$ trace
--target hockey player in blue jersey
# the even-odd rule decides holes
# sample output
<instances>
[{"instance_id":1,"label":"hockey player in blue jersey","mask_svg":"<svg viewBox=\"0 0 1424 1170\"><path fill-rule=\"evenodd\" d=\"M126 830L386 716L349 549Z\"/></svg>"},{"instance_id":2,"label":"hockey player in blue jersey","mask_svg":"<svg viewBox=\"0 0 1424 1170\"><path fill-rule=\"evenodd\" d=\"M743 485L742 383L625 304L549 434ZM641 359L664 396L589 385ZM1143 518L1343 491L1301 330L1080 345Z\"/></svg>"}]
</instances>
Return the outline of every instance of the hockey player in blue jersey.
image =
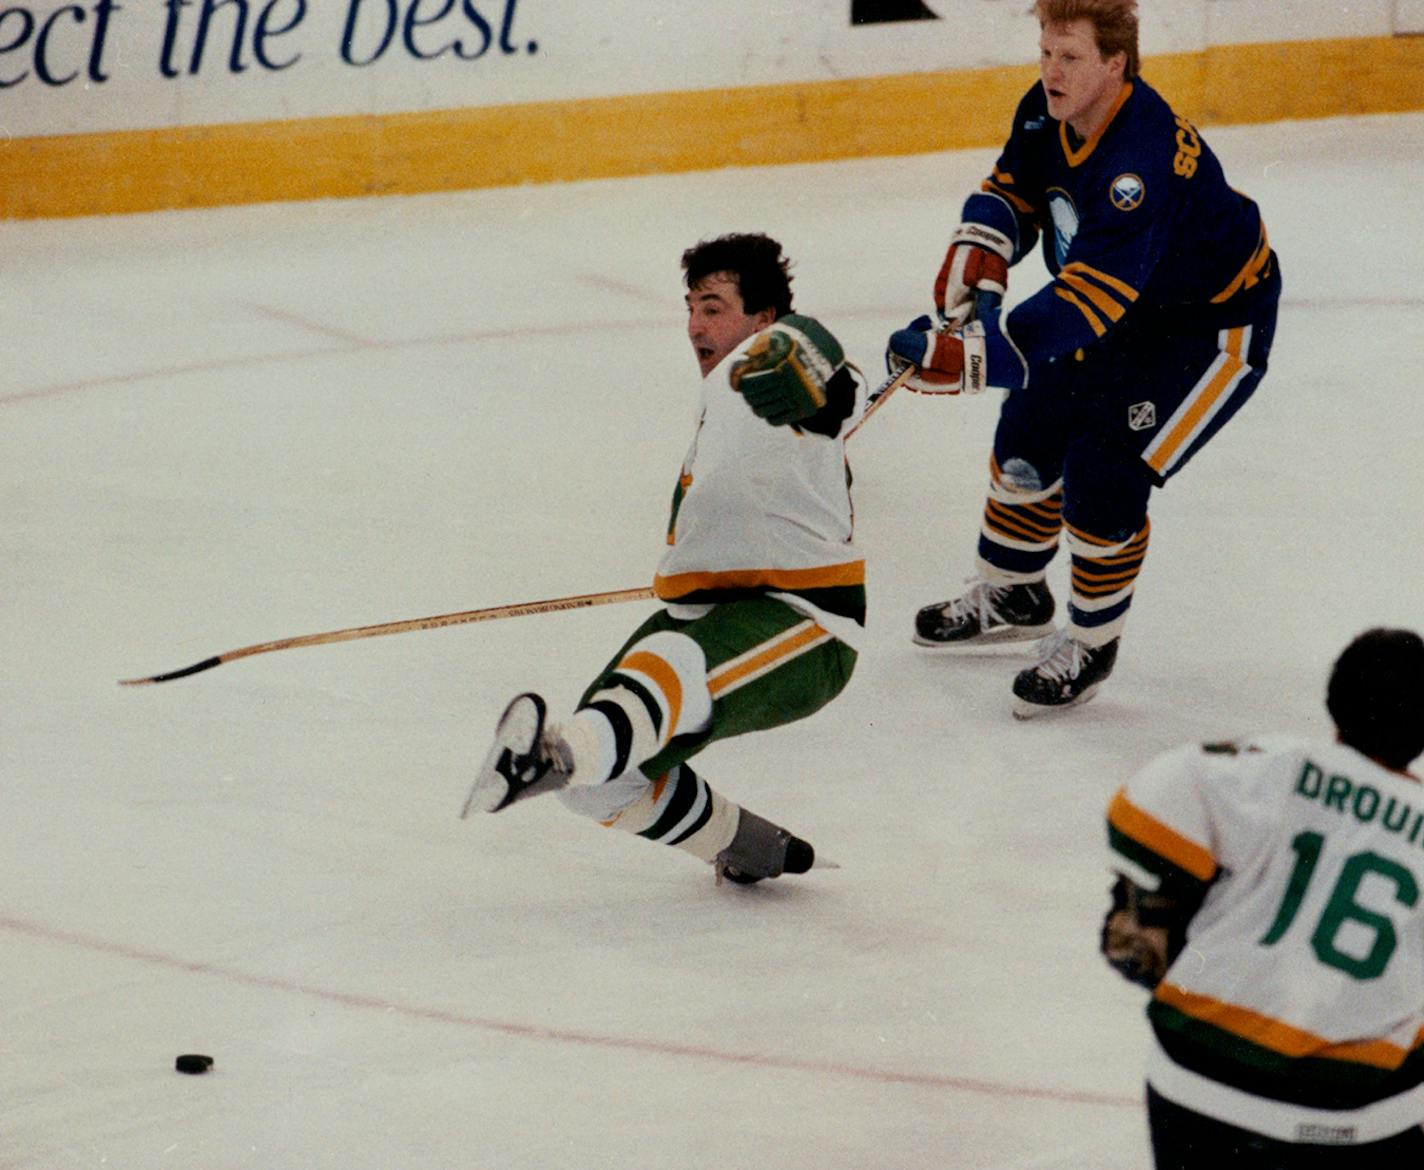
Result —
<instances>
[{"instance_id":1,"label":"hockey player in blue jersey","mask_svg":"<svg viewBox=\"0 0 1424 1170\"><path fill-rule=\"evenodd\" d=\"M1140 77L1134 0L1038 0L1041 81L1020 101L1008 140L991 174L967 200L933 290L939 323L925 316L891 336L887 358L893 370L908 362L922 367L910 387L939 394L998 387L1006 392L994 440L975 574L961 597L924 607L915 618L915 642L948 650L1042 636L1037 664L1017 674L1012 686L1020 718L1086 701L1109 675L1149 542L1148 497L1185 466L1252 394L1266 371L1281 286L1279 269L1256 204L1227 185L1220 164L1197 130ZM1039 243L1052 281L1008 312L973 312L983 293L1004 293L1008 271ZM1064 628L1054 630L1055 603L1044 576L1061 542L1071 555L1071 589Z\"/></svg>"}]
</instances>

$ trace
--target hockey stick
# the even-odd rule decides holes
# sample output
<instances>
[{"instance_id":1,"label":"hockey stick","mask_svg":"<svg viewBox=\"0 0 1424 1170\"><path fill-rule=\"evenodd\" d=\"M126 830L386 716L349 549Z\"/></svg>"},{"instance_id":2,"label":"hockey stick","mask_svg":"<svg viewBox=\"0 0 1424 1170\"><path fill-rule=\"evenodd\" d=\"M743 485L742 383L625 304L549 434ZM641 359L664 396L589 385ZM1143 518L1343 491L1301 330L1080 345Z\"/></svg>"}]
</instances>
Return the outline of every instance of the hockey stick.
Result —
<instances>
[{"instance_id":1,"label":"hockey stick","mask_svg":"<svg viewBox=\"0 0 1424 1170\"><path fill-rule=\"evenodd\" d=\"M120 685L133 686L163 682L192 675L243 657L292 648L333 643L378 636L439 628L461 624L640 600L650 600L655 596L651 588L634 588L491 607L454 613L299 636L251 645L211 657L183 668L151 676L120 681Z\"/></svg>"},{"instance_id":2,"label":"hockey stick","mask_svg":"<svg viewBox=\"0 0 1424 1170\"><path fill-rule=\"evenodd\" d=\"M521 603L297 636L251 645L216 655L182 668L150 676L119 681L121 686L137 686L164 682L194 675L234 660L259 654L300 647L326 644L497 619L641 600L651 600L655 596L652 589L644 587ZM911 365L867 395L867 407L860 420L845 434L848 439L915 371Z\"/></svg>"},{"instance_id":3,"label":"hockey stick","mask_svg":"<svg viewBox=\"0 0 1424 1170\"><path fill-rule=\"evenodd\" d=\"M903 386L918 369L913 365L908 365L898 373L884 382L867 396L867 406L861 418L846 434L847 439L857 432L896 390ZM981 317L998 308L1001 303L1001 296L993 292L976 292L974 298L974 315ZM968 320L967 314L964 320Z\"/></svg>"},{"instance_id":4,"label":"hockey stick","mask_svg":"<svg viewBox=\"0 0 1424 1170\"><path fill-rule=\"evenodd\" d=\"M852 428L846 432L845 438L848 439L856 433L896 390L905 384L917 368L913 366L908 366L897 374L884 382L876 389L867 395L866 407L861 417Z\"/></svg>"}]
</instances>

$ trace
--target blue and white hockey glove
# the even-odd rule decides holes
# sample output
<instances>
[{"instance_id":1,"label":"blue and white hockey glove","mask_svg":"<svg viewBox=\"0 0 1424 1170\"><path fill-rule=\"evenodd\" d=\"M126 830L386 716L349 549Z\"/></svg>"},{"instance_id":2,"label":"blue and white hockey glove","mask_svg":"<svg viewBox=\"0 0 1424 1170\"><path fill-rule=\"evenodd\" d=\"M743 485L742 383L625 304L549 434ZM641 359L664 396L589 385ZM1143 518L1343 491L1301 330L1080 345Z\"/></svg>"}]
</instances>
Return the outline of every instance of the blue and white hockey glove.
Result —
<instances>
[{"instance_id":1,"label":"blue and white hockey glove","mask_svg":"<svg viewBox=\"0 0 1424 1170\"><path fill-rule=\"evenodd\" d=\"M1001 299L1006 291L1009 265L1013 258L1013 243L1007 235L986 224L967 222L960 224L953 235L934 285L933 296L939 318L953 326L962 326L974 315L979 294L991 294Z\"/></svg>"},{"instance_id":2,"label":"blue and white hockey glove","mask_svg":"<svg viewBox=\"0 0 1424 1170\"><path fill-rule=\"evenodd\" d=\"M845 362L844 351L832 334L813 318L789 313L761 332L731 368L729 376L732 388L740 393L756 415L777 426L794 424L807 419L827 404L827 385Z\"/></svg>"},{"instance_id":3,"label":"blue and white hockey glove","mask_svg":"<svg viewBox=\"0 0 1424 1170\"><path fill-rule=\"evenodd\" d=\"M910 363L919 369L905 384L916 392L938 394L981 393L987 386L1009 390L1022 389L1027 381L1027 365L1016 347L1001 331L999 310L994 306L962 329L934 328L928 315L919 317L907 327L891 334L887 351L887 368L894 375Z\"/></svg>"},{"instance_id":4,"label":"blue and white hockey glove","mask_svg":"<svg viewBox=\"0 0 1424 1170\"><path fill-rule=\"evenodd\" d=\"M886 352L886 364L889 375L898 376L908 365L916 368L904 385L913 392L928 394L959 394L963 389L963 345L958 336L947 326L937 327L928 315L921 315L904 328L891 333Z\"/></svg>"},{"instance_id":5,"label":"blue and white hockey glove","mask_svg":"<svg viewBox=\"0 0 1424 1170\"><path fill-rule=\"evenodd\" d=\"M1029 374L1027 362L1013 341L1002 329L1002 319L1000 309L996 306L986 312L981 309L975 320L966 325L960 333L964 349L963 363L966 393L978 393L987 387L1011 391L1023 389L1027 384Z\"/></svg>"}]
</instances>

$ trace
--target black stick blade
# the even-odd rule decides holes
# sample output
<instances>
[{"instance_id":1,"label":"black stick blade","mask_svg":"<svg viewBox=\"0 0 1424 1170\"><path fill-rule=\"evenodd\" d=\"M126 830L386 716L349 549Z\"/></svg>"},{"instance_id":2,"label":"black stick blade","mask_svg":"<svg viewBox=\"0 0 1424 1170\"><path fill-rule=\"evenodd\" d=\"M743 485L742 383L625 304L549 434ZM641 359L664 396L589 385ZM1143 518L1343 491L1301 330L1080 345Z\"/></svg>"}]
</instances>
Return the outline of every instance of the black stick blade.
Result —
<instances>
[{"instance_id":1,"label":"black stick blade","mask_svg":"<svg viewBox=\"0 0 1424 1170\"><path fill-rule=\"evenodd\" d=\"M120 680L119 686L133 686L159 683L189 676L210 669L219 665L225 660L222 656L215 656L183 668L147 677L125 680Z\"/></svg>"}]
</instances>

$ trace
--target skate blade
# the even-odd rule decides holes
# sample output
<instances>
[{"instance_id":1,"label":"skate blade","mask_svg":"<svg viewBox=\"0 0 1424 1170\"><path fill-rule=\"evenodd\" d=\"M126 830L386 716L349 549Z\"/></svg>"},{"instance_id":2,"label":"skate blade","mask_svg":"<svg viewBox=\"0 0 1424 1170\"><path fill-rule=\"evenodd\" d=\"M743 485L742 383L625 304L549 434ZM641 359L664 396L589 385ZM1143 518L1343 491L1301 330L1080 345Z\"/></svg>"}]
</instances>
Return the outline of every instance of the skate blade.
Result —
<instances>
[{"instance_id":1,"label":"skate blade","mask_svg":"<svg viewBox=\"0 0 1424 1170\"><path fill-rule=\"evenodd\" d=\"M467 819L471 811L496 812L508 803L511 795L511 784L498 767L506 753L525 756L531 751L542 729L542 703L529 695L520 695L510 702L497 725L493 743L483 760L460 814L461 819Z\"/></svg>"},{"instance_id":2,"label":"skate blade","mask_svg":"<svg viewBox=\"0 0 1424 1170\"><path fill-rule=\"evenodd\" d=\"M1088 702L1095 696L1099 688L1099 684L1089 688L1069 702L1055 705L1046 705L1030 703L1024 700L1016 699L1013 715L1016 720L1027 721L1045 714L1065 711Z\"/></svg>"},{"instance_id":3,"label":"skate blade","mask_svg":"<svg viewBox=\"0 0 1424 1170\"><path fill-rule=\"evenodd\" d=\"M460 819L467 819L472 811L494 812L508 799L510 784L493 768L503 748L498 745L491 752L474 783L460 812Z\"/></svg>"},{"instance_id":4,"label":"skate blade","mask_svg":"<svg viewBox=\"0 0 1424 1170\"><path fill-rule=\"evenodd\" d=\"M1050 623L1045 625L1023 626L1000 626L970 639L952 642L939 642L924 638L917 632L912 635L912 643L921 648L946 655L966 654L1003 645L1037 640L1055 633L1056 627Z\"/></svg>"},{"instance_id":5,"label":"skate blade","mask_svg":"<svg viewBox=\"0 0 1424 1170\"><path fill-rule=\"evenodd\" d=\"M753 881L740 881L736 879L724 876L723 872L714 865L715 879L715 884L720 887L725 880L734 885L750 888L754 886L759 886L766 881L780 882L787 878L803 878L810 872L821 870L838 870L843 867L835 860L825 859L817 855L813 861L810 871L798 873L791 873L785 872L775 878L759 878Z\"/></svg>"}]
</instances>

